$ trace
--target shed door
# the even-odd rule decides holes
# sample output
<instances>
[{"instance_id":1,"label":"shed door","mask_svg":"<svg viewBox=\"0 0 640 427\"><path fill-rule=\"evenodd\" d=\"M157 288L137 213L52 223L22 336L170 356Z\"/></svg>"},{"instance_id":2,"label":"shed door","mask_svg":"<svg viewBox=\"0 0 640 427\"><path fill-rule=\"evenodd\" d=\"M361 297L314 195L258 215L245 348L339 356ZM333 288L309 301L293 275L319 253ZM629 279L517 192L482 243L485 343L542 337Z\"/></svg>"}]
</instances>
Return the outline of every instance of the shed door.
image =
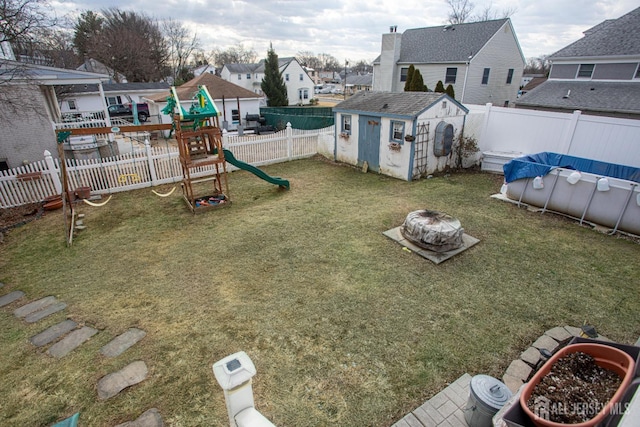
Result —
<instances>
[{"instance_id":1,"label":"shed door","mask_svg":"<svg viewBox=\"0 0 640 427\"><path fill-rule=\"evenodd\" d=\"M358 166L362 166L365 161L368 163L368 169L378 172L379 170L379 156L381 140L380 139L380 123L381 119L378 117L359 115L359 129L358 152Z\"/></svg>"}]
</instances>

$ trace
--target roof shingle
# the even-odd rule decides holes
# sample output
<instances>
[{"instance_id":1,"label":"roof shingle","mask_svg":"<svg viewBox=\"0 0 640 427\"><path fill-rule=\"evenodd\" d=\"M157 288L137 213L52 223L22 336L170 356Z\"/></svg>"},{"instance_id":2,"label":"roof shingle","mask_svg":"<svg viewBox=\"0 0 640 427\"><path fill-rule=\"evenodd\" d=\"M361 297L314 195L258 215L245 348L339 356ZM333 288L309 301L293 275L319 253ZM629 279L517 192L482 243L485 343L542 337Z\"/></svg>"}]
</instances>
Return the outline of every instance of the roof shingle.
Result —
<instances>
[{"instance_id":1,"label":"roof shingle","mask_svg":"<svg viewBox=\"0 0 640 427\"><path fill-rule=\"evenodd\" d=\"M444 93L426 92L373 92L363 91L357 93L350 98L338 104L333 108L336 110L347 110L368 112L386 115L395 115L400 116L415 117L428 108L439 101L442 97L446 97ZM464 111L468 111L464 106L458 104Z\"/></svg>"}]
</instances>

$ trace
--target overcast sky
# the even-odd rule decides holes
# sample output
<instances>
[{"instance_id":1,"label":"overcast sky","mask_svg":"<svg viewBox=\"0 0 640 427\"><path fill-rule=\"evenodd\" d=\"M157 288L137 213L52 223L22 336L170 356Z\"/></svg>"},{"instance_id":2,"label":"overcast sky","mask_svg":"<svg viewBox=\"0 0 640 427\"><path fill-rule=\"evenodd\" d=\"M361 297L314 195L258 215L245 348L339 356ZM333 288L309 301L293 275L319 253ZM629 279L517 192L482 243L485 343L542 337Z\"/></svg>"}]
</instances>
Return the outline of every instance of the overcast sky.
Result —
<instances>
[{"instance_id":1,"label":"overcast sky","mask_svg":"<svg viewBox=\"0 0 640 427\"><path fill-rule=\"evenodd\" d=\"M196 32L205 51L215 48L225 49L240 43L247 49L254 49L260 58L265 57L270 41L279 57L293 56L300 51L331 54L341 62L346 59L371 61L380 54L381 34L389 32L389 26L396 25L398 33L408 29L442 25L447 22L449 7L444 0L324 0L316 1L293 0L50 0L58 17L87 10L99 11L107 6L144 13L159 20L170 18L183 22L186 27ZM477 14L488 6L499 13L508 8L514 10L511 19L525 58L535 57L554 52L582 37L582 32L606 19L615 19L638 7L638 0L472 0Z\"/></svg>"}]
</instances>

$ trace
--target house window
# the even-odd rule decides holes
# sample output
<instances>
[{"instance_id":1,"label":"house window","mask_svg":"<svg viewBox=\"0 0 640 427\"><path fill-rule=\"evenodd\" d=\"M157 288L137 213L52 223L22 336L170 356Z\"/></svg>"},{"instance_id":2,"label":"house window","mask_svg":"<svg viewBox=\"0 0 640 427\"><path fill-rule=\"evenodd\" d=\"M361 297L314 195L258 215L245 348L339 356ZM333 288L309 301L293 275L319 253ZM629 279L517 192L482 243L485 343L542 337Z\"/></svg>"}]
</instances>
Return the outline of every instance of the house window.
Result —
<instances>
[{"instance_id":1,"label":"house window","mask_svg":"<svg viewBox=\"0 0 640 427\"><path fill-rule=\"evenodd\" d=\"M255 77L255 79L258 80L258 75L256 72Z\"/></svg>"},{"instance_id":2,"label":"house window","mask_svg":"<svg viewBox=\"0 0 640 427\"><path fill-rule=\"evenodd\" d=\"M434 144L434 155L438 157L450 155L453 141L454 131L453 126L443 121L442 121L436 126L436 130Z\"/></svg>"},{"instance_id":3,"label":"house window","mask_svg":"<svg viewBox=\"0 0 640 427\"><path fill-rule=\"evenodd\" d=\"M392 121L391 124L391 132L390 139L393 143L394 142L402 143L404 135L404 128L405 124L404 122L396 121Z\"/></svg>"},{"instance_id":4,"label":"house window","mask_svg":"<svg viewBox=\"0 0 640 427\"><path fill-rule=\"evenodd\" d=\"M67 101L69 110L77 110L76 100L69 100Z\"/></svg>"},{"instance_id":5,"label":"house window","mask_svg":"<svg viewBox=\"0 0 640 427\"><path fill-rule=\"evenodd\" d=\"M303 74L301 74L303 73L299 74L299 80L302 81L303 81Z\"/></svg>"},{"instance_id":6,"label":"house window","mask_svg":"<svg viewBox=\"0 0 640 427\"><path fill-rule=\"evenodd\" d=\"M120 96L112 96L108 97L105 97L106 103L107 101L107 106L118 104L120 104L122 103L121 98Z\"/></svg>"},{"instance_id":7,"label":"house window","mask_svg":"<svg viewBox=\"0 0 640 427\"><path fill-rule=\"evenodd\" d=\"M482 84L484 85L488 84L490 71L490 68L484 68L482 80Z\"/></svg>"},{"instance_id":8,"label":"house window","mask_svg":"<svg viewBox=\"0 0 640 427\"><path fill-rule=\"evenodd\" d=\"M246 78L247 80L251 79L251 74L249 73L246 74Z\"/></svg>"},{"instance_id":9,"label":"house window","mask_svg":"<svg viewBox=\"0 0 640 427\"><path fill-rule=\"evenodd\" d=\"M303 88L298 90L299 98L300 100L305 99L305 100L309 98L309 91L307 88Z\"/></svg>"},{"instance_id":10,"label":"house window","mask_svg":"<svg viewBox=\"0 0 640 427\"><path fill-rule=\"evenodd\" d=\"M452 83L450 84L455 84L457 75L457 69L456 67L446 68L445 83L445 84Z\"/></svg>"},{"instance_id":11,"label":"house window","mask_svg":"<svg viewBox=\"0 0 640 427\"><path fill-rule=\"evenodd\" d=\"M578 71L577 77L580 78L591 78L595 67L595 64L581 64Z\"/></svg>"},{"instance_id":12,"label":"house window","mask_svg":"<svg viewBox=\"0 0 640 427\"><path fill-rule=\"evenodd\" d=\"M407 67L403 67L402 69L401 67L400 81L402 82L406 82L407 79L408 69Z\"/></svg>"},{"instance_id":13,"label":"house window","mask_svg":"<svg viewBox=\"0 0 640 427\"><path fill-rule=\"evenodd\" d=\"M241 80L242 77L241 74L238 74L238 80Z\"/></svg>"},{"instance_id":14,"label":"house window","mask_svg":"<svg viewBox=\"0 0 640 427\"><path fill-rule=\"evenodd\" d=\"M344 114L340 117L342 117L341 132L349 134L351 133L351 115L344 115Z\"/></svg>"},{"instance_id":15,"label":"house window","mask_svg":"<svg viewBox=\"0 0 640 427\"><path fill-rule=\"evenodd\" d=\"M285 80L288 81L289 81L289 74L287 74L289 73L285 74Z\"/></svg>"},{"instance_id":16,"label":"house window","mask_svg":"<svg viewBox=\"0 0 640 427\"><path fill-rule=\"evenodd\" d=\"M635 77L633 78L640 78L640 64L639 64L635 74Z\"/></svg>"},{"instance_id":17,"label":"house window","mask_svg":"<svg viewBox=\"0 0 640 427\"><path fill-rule=\"evenodd\" d=\"M514 71L514 69L509 69L508 72L506 83L507 84L511 84L512 82L513 75Z\"/></svg>"}]
</instances>

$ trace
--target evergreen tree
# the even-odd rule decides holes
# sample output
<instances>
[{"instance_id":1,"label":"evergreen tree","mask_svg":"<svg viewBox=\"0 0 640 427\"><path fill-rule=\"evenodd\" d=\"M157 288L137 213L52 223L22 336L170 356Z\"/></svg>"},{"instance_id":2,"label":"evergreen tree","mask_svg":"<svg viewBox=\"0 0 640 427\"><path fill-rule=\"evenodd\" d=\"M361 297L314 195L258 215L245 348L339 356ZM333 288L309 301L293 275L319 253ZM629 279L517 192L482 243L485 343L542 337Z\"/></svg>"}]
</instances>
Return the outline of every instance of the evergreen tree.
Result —
<instances>
[{"instance_id":1,"label":"evergreen tree","mask_svg":"<svg viewBox=\"0 0 640 427\"><path fill-rule=\"evenodd\" d=\"M452 84L450 84L446 87L445 92L445 93L451 97L451 98L455 99L455 92L453 87Z\"/></svg>"},{"instance_id":2,"label":"evergreen tree","mask_svg":"<svg viewBox=\"0 0 640 427\"><path fill-rule=\"evenodd\" d=\"M265 75L260 87L268 99L267 104L269 107L288 106L287 88L279 68L278 57L271 44L265 62Z\"/></svg>"},{"instance_id":3,"label":"evergreen tree","mask_svg":"<svg viewBox=\"0 0 640 427\"><path fill-rule=\"evenodd\" d=\"M404 88L404 91L412 91L411 86L415 69L414 65L412 64L411 64L408 69Z\"/></svg>"},{"instance_id":4,"label":"evergreen tree","mask_svg":"<svg viewBox=\"0 0 640 427\"><path fill-rule=\"evenodd\" d=\"M445 93L445 89L443 84L441 80L440 79L437 83L434 91L440 93Z\"/></svg>"},{"instance_id":5,"label":"evergreen tree","mask_svg":"<svg viewBox=\"0 0 640 427\"><path fill-rule=\"evenodd\" d=\"M420 70L415 70L411 83L410 91L415 92L425 92L427 91L427 87L424 83Z\"/></svg>"}]
</instances>

